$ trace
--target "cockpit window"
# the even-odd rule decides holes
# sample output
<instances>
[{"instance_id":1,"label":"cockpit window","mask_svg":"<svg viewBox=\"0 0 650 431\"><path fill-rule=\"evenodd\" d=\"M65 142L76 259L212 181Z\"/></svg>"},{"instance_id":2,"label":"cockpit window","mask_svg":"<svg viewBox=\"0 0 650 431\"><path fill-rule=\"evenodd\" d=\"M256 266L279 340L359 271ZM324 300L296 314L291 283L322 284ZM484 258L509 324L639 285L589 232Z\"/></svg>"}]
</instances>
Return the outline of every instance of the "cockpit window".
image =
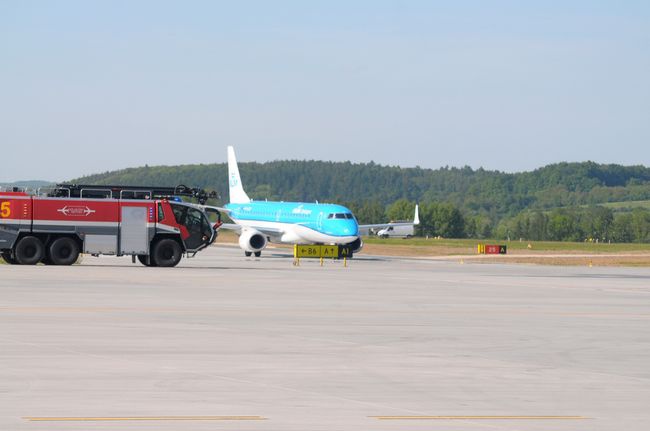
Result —
<instances>
[{"instance_id":1,"label":"cockpit window","mask_svg":"<svg viewBox=\"0 0 650 431\"><path fill-rule=\"evenodd\" d=\"M354 219L354 216L350 213L330 213L327 218L330 219Z\"/></svg>"}]
</instances>

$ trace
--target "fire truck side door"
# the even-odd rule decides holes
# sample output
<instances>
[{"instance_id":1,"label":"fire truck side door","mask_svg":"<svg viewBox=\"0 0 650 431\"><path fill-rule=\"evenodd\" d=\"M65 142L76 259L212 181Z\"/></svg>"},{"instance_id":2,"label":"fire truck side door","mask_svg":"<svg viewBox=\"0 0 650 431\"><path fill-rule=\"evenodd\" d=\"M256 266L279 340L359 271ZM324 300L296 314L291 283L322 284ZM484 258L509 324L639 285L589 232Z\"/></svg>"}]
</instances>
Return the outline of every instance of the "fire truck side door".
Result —
<instances>
[{"instance_id":1,"label":"fire truck side door","mask_svg":"<svg viewBox=\"0 0 650 431\"><path fill-rule=\"evenodd\" d=\"M171 203L177 223L183 226L187 229L188 235L184 240L187 250L191 251L200 249L209 244L213 234L213 231L208 221L202 212L195 208Z\"/></svg>"},{"instance_id":2,"label":"fire truck side door","mask_svg":"<svg viewBox=\"0 0 650 431\"><path fill-rule=\"evenodd\" d=\"M134 206L122 205L121 210L120 239L120 250L121 254L149 254L148 245L147 214L147 207L141 206Z\"/></svg>"},{"instance_id":3,"label":"fire truck side door","mask_svg":"<svg viewBox=\"0 0 650 431\"><path fill-rule=\"evenodd\" d=\"M185 241L188 250L195 250L201 248L209 243L213 233L208 221L202 212L194 208L188 208L187 212L185 225L190 235Z\"/></svg>"}]
</instances>

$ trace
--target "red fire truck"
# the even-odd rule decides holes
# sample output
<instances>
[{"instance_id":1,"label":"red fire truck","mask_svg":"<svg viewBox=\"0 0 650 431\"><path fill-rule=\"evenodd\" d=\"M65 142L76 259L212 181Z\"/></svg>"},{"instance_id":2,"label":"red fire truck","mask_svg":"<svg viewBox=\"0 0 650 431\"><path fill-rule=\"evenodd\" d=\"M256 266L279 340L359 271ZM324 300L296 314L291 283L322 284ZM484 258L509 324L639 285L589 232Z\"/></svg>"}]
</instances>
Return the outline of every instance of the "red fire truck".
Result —
<instances>
[{"instance_id":1,"label":"red fire truck","mask_svg":"<svg viewBox=\"0 0 650 431\"><path fill-rule=\"evenodd\" d=\"M207 199L217 195L203 190L179 186L173 188L157 187L105 186L60 184L46 192L31 193L16 190L5 192L0 191L0 252L4 260L10 264L33 265L39 263L58 265L72 265L81 252L93 255L130 255L146 266L172 267L178 264L183 255L192 256L215 241L221 218L217 208L204 205ZM200 204L183 202L181 197L195 198Z\"/></svg>"}]
</instances>

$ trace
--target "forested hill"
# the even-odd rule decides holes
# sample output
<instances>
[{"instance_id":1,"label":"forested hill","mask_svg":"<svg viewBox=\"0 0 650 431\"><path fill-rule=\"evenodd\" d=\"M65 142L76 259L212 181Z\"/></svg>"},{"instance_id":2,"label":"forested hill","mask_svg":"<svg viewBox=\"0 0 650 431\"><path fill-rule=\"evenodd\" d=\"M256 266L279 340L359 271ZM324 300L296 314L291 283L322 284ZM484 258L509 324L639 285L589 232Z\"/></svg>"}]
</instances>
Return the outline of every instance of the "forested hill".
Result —
<instances>
[{"instance_id":1,"label":"forested hill","mask_svg":"<svg viewBox=\"0 0 650 431\"><path fill-rule=\"evenodd\" d=\"M496 219L517 213L525 209L542 209L609 202L650 199L650 168L639 166L604 165L591 162L552 164L533 171L513 174L466 167L433 169L389 167L372 163L358 164L347 162L300 161L275 161L264 163L239 163L242 179L249 194L253 199L352 202L374 201L386 206L401 198L423 202L449 202L468 214L486 214ZM227 165L221 164L166 166L132 168L74 179L76 183L135 185L174 185L183 184L216 190L227 199Z\"/></svg>"}]
</instances>

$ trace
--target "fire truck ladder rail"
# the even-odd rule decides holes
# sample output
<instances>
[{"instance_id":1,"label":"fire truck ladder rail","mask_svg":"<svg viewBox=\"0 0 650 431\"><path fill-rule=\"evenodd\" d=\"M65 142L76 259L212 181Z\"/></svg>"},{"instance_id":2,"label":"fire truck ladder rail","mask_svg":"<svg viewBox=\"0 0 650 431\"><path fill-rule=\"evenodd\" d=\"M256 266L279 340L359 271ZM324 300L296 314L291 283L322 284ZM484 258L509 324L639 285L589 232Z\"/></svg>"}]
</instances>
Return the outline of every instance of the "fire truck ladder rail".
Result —
<instances>
[{"instance_id":1,"label":"fire truck ladder rail","mask_svg":"<svg viewBox=\"0 0 650 431\"><path fill-rule=\"evenodd\" d=\"M144 186L100 185L74 184L61 183L56 185L48 195L54 197L83 198L105 198L132 199L167 199L180 196L196 198L200 204L205 204L207 199L219 197L215 191L208 192L200 188L191 188L182 184L174 187Z\"/></svg>"}]
</instances>

